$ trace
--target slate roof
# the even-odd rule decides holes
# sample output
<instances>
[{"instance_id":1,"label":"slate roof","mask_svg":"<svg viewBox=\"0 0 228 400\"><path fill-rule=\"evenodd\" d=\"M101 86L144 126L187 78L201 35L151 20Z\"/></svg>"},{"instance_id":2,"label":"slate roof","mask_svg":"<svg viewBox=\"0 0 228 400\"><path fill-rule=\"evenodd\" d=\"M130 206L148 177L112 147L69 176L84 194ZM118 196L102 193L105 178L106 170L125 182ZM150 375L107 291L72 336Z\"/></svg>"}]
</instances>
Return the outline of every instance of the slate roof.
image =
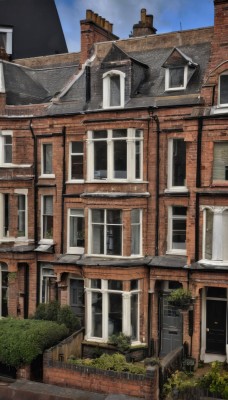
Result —
<instances>
[{"instance_id":1,"label":"slate roof","mask_svg":"<svg viewBox=\"0 0 228 400\"><path fill-rule=\"evenodd\" d=\"M107 70L118 69L125 73L125 100L125 108L146 107L162 107L184 105L194 105L201 104L200 92L206 68L210 57L211 39L212 30L208 28L203 29L179 32L163 35L152 35L149 39L145 37L139 38L136 44L132 45L131 39L123 41L100 43L95 44L95 57L88 65L90 69L90 78L86 74L86 69L79 69L77 62L73 65L65 63L57 67L53 66L42 68L29 68L4 62L5 83L7 94L7 105L18 105L46 103L46 109L42 109L42 115L63 115L81 113L91 111L102 110L102 76ZM165 69L163 65L176 47L182 56L191 61L189 79L186 90L165 92ZM86 91L90 85L90 99L86 98Z\"/></svg>"}]
</instances>

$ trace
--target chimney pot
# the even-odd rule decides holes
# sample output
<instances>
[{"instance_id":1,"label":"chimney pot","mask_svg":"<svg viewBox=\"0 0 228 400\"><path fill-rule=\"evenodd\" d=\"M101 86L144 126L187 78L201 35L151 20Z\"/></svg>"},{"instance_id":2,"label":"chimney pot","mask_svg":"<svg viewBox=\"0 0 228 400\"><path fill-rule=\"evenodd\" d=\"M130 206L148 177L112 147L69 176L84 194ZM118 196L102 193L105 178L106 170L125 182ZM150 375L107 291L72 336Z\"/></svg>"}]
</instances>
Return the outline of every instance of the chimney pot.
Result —
<instances>
[{"instance_id":1,"label":"chimney pot","mask_svg":"<svg viewBox=\"0 0 228 400\"><path fill-rule=\"evenodd\" d=\"M89 9L87 9L86 12L86 19L88 20L92 20L92 17L93 11Z\"/></svg>"},{"instance_id":2,"label":"chimney pot","mask_svg":"<svg viewBox=\"0 0 228 400\"><path fill-rule=\"evenodd\" d=\"M142 9L141 10L141 21L142 23L146 23L146 9L144 8Z\"/></svg>"}]
</instances>

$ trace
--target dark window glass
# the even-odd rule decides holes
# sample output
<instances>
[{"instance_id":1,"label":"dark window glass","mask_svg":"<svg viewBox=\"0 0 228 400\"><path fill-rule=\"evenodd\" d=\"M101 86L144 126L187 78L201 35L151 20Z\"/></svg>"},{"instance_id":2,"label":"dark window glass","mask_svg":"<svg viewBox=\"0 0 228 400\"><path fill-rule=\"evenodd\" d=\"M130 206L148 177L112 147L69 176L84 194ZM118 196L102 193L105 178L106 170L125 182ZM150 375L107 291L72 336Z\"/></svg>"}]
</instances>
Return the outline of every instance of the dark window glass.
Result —
<instances>
[{"instance_id":1,"label":"dark window glass","mask_svg":"<svg viewBox=\"0 0 228 400\"><path fill-rule=\"evenodd\" d=\"M185 186L186 172L186 145L183 139L173 139L173 171L172 182L172 186Z\"/></svg>"},{"instance_id":2,"label":"dark window glass","mask_svg":"<svg viewBox=\"0 0 228 400\"><path fill-rule=\"evenodd\" d=\"M169 88L176 88L183 87L184 85L184 67L179 67L175 68L170 68L169 71Z\"/></svg>"},{"instance_id":3,"label":"dark window glass","mask_svg":"<svg viewBox=\"0 0 228 400\"><path fill-rule=\"evenodd\" d=\"M228 75L221 75L220 78L220 104L228 104Z\"/></svg>"},{"instance_id":4,"label":"dark window glass","mask_svg":"<svg viewBox=\"0 0 228 400\"><path fill-rule=\"evenodd\" d=\"M11 135L8 135L4 136L4 163L12 163L12 137Z\"/></svg>"},{"instance_id":5,"label":"dark window glass","mask_svg":"<svg viewBox=\"0 0 228 400\"><path fill-rule=\"evenodd\" d=\"M9 232L9 200L9 194L4 194L3 202L4 212L4 221L3 234L5 237L8 236Z\"/></svg>"},{"instance_id":6,"label":"dark window glass","mask_svg":"<svg viewBox=\"0 0 228 400\"><path fill-rule=\"evenodd\" d=\"M105 141L96 141L98 142L94 142L94 179L106 179L107 177L107 142Z\"/></svg>"},{"instance_id":7,"label":"dark window glass","mask_svg":"<svg viewBox=\"0 0 228 400\"><path fill-rule=\"evenodd\" d=\"M115 290L117 290L122 291L123 285L122 281L114 280L109 280L108 283L108 289Z\"/></svg>"},{"instance_id":8,"label":"dark window glass","mask_svg":"<svg viewBox=\"0 0 228 400\"><path fill-rule=\"evenodd\" d=\"M103 294L94 292L93 294L92 292L92 330L91 335L94 337L102 337L102 295Z\"/></svg>"},{"instance_id":9,"label":"dark window glass","mask_svg":"<svg viewBox=\"0 0 228 400\"><path fill-rule=\"evenodd\" d=\"M84 218L83 211L79 210L73 210L73 209L69 212L71 213L70 218L70 247L84 247Z\"/></svg>"},{"instance_id":10,"label":"dark window glass","mask_svg":"<svg viewBox=\"0 0 228 400\"><path fill-rule=\"evenodd\" d=\"M118 334L123 331L122 330L122 294L113 293L109 293L108 297L109 301L109 305L108 303L109 308L108 319L108 333L109 335L114 334Z\"/></svg>"},{"instance_id":11,"label":"dark window glass","mask_svg":"<svg viewBox=\"0 0 228 400\"><path fill-rule=\"evenodd\" d=\"M71 179L75 179L75 180L79 179L83 179L84 176L83 175L84 172L83 167L83 160L84 156L83 151L83 142L72 142L71 145Z\"/></svg>"},{"instance_id":12,"label":"dark window glass","mask_svg":"<svg viewBox=\"0 0 228 400\"><path fill-rule=\"evenodd\" d=\"M18 195L18 236L20 237L24 237L25 235L25 229L26 211L26 199L25 195Z\"/></svg>"},{"instance_id":13,"label":"dark window glass","mask_svg":"<svg viewBox=\"0 0 228 400\"><path fill-rule=\"evenodd\" d=\"M120 76L118 75L113 75L115 76L110 76L110 106L119 106L120 104Z\"/></svg>"},{"instance_id":14,"label":"dark window glass","mask_svg":"<svg viewBox=\"0 0 228 400\"><path fill-rule=\"evenodd\" d=\"M52 174L52 144L44 144L43 147L43 173L46 174Z\"/></svg>"},{"instance_id":15,"label":"dark window glass","mask_svg":"<svg viewBox=\"0 0 228 400\"><path fill-rule=\"evenodd\" d=\"M114 142L114 178L121 179L126 179L127 177L127 142L125 141L118 141L118 140Z\"/></svg>"},{"instance_id":16,"label":"dark window glass","mask_svg":"<svg viewBox=\"0 0 228 400\"><path fill-rule=\"evenodd\" d=\"M43 238L48 239L52 239L53 237L53 197L51 196L44 196L43 199Z\"/></svg>"},{"instance_id":17,"label":"dark window glass","mask_svg":"<svg viewBox=\"0 0 228 400\"><path fill-rule=\"evenodd\" d=\"M101 289L101 280L99 279L91 279L91 288L100 289Z\"/></svg>"},{"instance_id":18,"label":"dark window glass","mask_svg":"<svg viewBox=\"0 0 228 400\"><path fill-rule=\"evenodd\" d=\"M207 297L222 298L226 298L227 296L227 289L225 288L212 287L208 287L206 290L207 290Z\"/></svg>"}]
</instances>

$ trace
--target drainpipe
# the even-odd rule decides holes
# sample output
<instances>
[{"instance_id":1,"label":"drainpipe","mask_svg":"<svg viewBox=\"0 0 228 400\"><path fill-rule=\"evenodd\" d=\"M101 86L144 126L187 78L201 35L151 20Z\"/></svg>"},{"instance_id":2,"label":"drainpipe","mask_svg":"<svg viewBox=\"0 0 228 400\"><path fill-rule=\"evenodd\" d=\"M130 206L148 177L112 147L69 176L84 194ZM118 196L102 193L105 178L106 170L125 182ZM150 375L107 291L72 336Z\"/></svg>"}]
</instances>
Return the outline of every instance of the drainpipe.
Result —
<instances>
[{"instance_id":1,"label":"drainpipe","mask_svg":"<svg viewBox=\"0 0 228 400\"><path fill-rule=\"evenodd\" d=\"M63 255L64 243L64 196L66 193L66 153L65 155L66 151L66 127L64 126L62 130L63 140L63 173L62 177L63 181L62 182L62 195L61 214L62 225L61 234L61 252Z\"/></svg>"},{"instance_id":2,"label":"drainpipe","mask_svg":"<svg viewBox=\"0 0 228 400\"><path fill-rule=\"evenodd\" d=\"M34 237L35 245L37 244L38 240L37 221L37 204L38 190L37 185L38 181L37 166L37 139L34 133L33 127L32 124L32 119L30 122L30 126L29 126L32 136L34 143L34 186Z\"/></svg>"},{"instance_id":3,"label":"drainpipe","mask_svg":"<svg viewBox=\"0 0 228 400\"><path fill-rule=\"evenodd\" d=\"M28 317L28 307L29 297L28 299L29 291L29 271L28 264L25 264L24 267L24 319L27 319Z\"/></svg>"},{"instance_id":4,"label":"drainpipe","mask_svg":"<svg viewBox=\"0 0 228 400\"><path fill-rule=\"evenodd\" d=\"M198 120L198 126L197 147L197 156L196 177L196 188L201 188L201 168L202 148L202 139L203 121L203 117L199 117ZM198 261L199 257L199 215L199 198L200 194L196 191L195 222L195 261Z\"/></svg>"},{"instance_id":5,"label":"drainpipe","mask_svg":"<svg viewBox=\"0 0 228 400\"><path fill-rule=\"evenodd\" d=\"M159 119L157 115L154 115L153 118L156 124L156 134L157 138L156 153L156 220L155 227L156 225L155 236L155 256L158 256L159 240L159 189L160 183L159 179L160 175L159 163L160 147L160 123Z\"/></svg>"}]
</instances>

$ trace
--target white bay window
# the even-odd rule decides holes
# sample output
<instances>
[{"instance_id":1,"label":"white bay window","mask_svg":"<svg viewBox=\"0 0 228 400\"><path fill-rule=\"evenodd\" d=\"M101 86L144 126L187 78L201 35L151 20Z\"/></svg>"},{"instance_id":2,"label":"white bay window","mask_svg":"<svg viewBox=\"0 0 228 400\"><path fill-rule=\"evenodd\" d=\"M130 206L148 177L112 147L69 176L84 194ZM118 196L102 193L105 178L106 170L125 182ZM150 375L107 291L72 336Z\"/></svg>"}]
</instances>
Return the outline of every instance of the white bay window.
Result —
<instances>
[{"instance_id":1,"label":"white bay window","mask_svg":"<svg viewBox=\"0 0 228 400\"><path fill-rule=\"evenodd\" d=\"M143 157L142 159L143 131L136 129L116 129L112 130L89 131L87 143L88 149L88 181L114 181L116 180L121 181L133 181L142 180L142 167Z\"/></svg>"},{"instance_id":2,"label":"white bay window","mask_svg":"<svg viewBox=\"0 0 228 400\"><path fill-rule=\"evenodd\" d=\"M88 281L88 287L86 288L87 302L87 330L86 335L88 340L107 341L112 334L118 334L122 332L127 335L130 336L133 342L139 342L139 280L132 280L130 283L130 290L125 290L125 283L117 280L110 280L92 279Z\"/></svg>"}]
</instances>

